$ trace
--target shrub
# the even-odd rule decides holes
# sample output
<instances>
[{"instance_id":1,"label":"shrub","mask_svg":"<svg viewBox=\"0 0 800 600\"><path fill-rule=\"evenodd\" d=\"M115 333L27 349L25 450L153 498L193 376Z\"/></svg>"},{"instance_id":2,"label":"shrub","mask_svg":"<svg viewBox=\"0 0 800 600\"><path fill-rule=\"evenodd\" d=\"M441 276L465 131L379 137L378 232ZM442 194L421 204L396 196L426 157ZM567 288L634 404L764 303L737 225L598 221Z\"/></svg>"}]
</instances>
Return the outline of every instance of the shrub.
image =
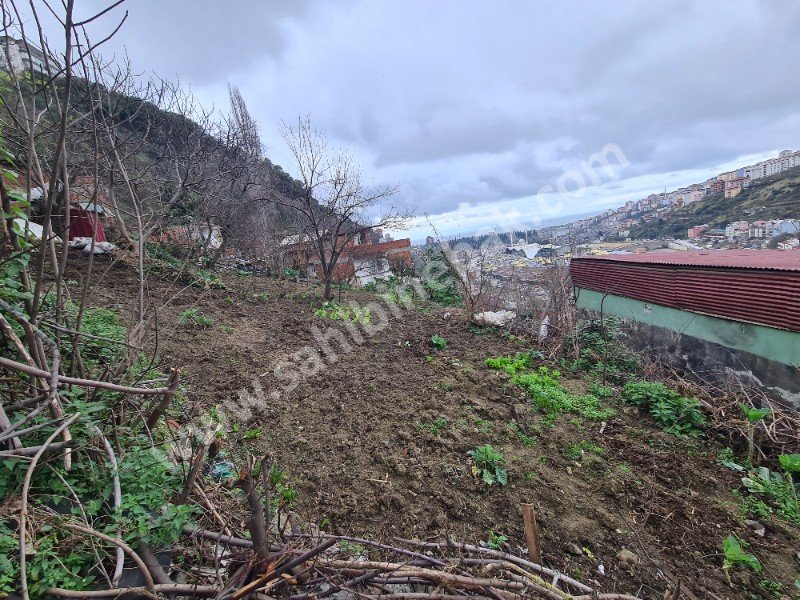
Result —
<instances>
[{"instance_id":1,"label":"shrub","mask_svg":"<svg viewBox=\"0 0 800 600\"><path fill-rule=\"evenodd\" d=\"M640 367L639 357L624 344L625 335L621 328L619 320L609 317L605 317L602 322L598 320L593 320L583 323L572 336L570 342L578 348L578 357L573 363L573 368L588 372L594 376L599 377L605 376L605 380L617 383L622 383L638 371Z\"/></svg>"},{"instance_id":2,"label":"shrub","mask_svg":"<svg viewBox=\"0 0 800 600\"><path fill-rule=\"evenodd\" d=\"M429 249L424 256L423 286L429 295L430 300L444 306L451 306L460 305L463 301L457 280L443 256L440 250Z\"/></svg>"},{"instance_id":3,"label":"shrub","mask_svg":"<svg viewBox=\"0 0 800 600\"><path fill-rule=\"evenodd\" d=\"M648 411L664 431L668 432L680 437L685 436L697 436L702 434L702 427L707 421L706 417L701 410L701 405L698 400L681 396L676 392L659 382L642 382L630 382L624 386L622 393L623 399L628 402Z\"/></svg>"},{"instance_id":4,"label":"shrub","mask_svg":"<svg viewBox=\"0 0 800 600\"><path fill-rule=\"evenodd\" d=\"M507 471L503 466L505 462L504 456L492 446L487 444L476 448L468 452L468 456L472 458L472 464L471 471L473 476L480 477L485 484L490 485L497 483L503 486L507 484L508 478Z\"/></svg>"}]
</instances>

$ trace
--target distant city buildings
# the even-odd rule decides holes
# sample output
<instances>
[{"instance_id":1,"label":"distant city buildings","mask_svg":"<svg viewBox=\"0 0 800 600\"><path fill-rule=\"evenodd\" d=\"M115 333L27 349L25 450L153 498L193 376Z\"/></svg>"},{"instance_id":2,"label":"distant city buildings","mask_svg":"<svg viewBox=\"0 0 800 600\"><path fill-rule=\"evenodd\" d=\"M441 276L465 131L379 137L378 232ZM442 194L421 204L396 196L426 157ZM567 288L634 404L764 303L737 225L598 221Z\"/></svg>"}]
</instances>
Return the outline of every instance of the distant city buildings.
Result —
<instances>
[{"instance_id":1,"label":"distant city buildings","mask_svg":"<svg viewBox=\"0 0 800 600\"><path fill-rule=\"evenodd\" d=\"M696 239L701 237L703 233L709 229L709 225L702 225L698 226L692 227L688 229L688 237L691 239Z\"/></svg>"},{"instance_id":2,"label":"distant city buildings","mask_svg":"<svg viewBox=\"0 0 800 600\"><path fill-rule=\"evenodd\" d=\"M721 173L704 181L668 192L654 193L637 200L627 200L623 206L565 225L541 229L538 234L545 239L568 239L579 242L587 242L593 240L628 240L634 227L669 219L669 214L676 209L691 205L713 194L721 194L727 199L733 199L757 180L800 166L800 151L784 150L776 157L734 170ZM688 237L692 239L704 238L715 243L727 241L738 243L750 240L769 240L782 232L775 233L774 224L749 224L738 222L727 226L732 229L710 229L707 224L699 224L688 228Z\"/></svg>"},{"instance_id":3,"label":"distant city buildings","mask_svg":"<svg viewBox=\"0 0 800 600\"><path fill-rule=\"evenodd\" d=\"M741 243L750 240L768 240L786 234L800 236L800 220L794 219L783 219L779 220L757 220L750 223L746 221L737 221L727 224L724 230L710 229L708 225L699 225L688 228L687 237L691 239L724 240L728 242ZM795 247L796 243L789 242L784 245L788 248Z\"/></svg>"}]
</instances>

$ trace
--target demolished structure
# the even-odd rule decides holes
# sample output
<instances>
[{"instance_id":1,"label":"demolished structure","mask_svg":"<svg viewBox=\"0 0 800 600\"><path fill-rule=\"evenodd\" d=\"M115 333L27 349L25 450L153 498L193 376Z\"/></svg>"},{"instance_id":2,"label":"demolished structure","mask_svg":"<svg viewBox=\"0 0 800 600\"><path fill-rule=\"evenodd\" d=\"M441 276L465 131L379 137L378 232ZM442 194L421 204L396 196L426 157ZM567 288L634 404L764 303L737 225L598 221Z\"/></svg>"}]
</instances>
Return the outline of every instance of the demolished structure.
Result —
<instances>
[{"instance_id":1,"label":"demolished structure","mask_svg":"<svg viewBox=\"0 0 800 600\"><path fill-rule=\"evenodd\" d=\"M345 282L364 285L378 278L387 278L393 274L413 269L410 239L392 240L383 236L379 230L365 230L354 236L340 235L336 241L336 249L342 251L333 274L333 281L337 283ZM283 239L281 243L281 260L283 267L297 270L310 277L323 278L324 276L318 250L312 237L305 234L297 234ZM333 242L329 239L324 241L328 254L333 250Z\"/></svg>"}]
</instances>

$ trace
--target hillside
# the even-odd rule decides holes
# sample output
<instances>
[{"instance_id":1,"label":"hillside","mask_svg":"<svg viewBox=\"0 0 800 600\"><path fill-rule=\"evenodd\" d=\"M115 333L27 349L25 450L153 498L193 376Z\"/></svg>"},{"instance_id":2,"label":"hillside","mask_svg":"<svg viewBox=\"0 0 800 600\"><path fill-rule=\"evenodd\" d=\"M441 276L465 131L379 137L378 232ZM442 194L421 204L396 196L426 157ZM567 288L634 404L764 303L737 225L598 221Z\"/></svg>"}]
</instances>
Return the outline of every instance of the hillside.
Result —
<instances>
[{"instance_id":1,"label":"hillside","mask_svg":"<svg viewBox=\"0 0 800 600\"><path fill-rule=\"evenodd\" d=\"M661 598L666 584L659 570L663 564L692 591L708 590L709 597L750 598L759 591L759 578L738 570L734 575L738 590L730 587L720 566L721 541L731 533L747 539L751 550L764 562L764 579L791 582L798 531L788 523L768 516L769 537L754 536L742 522L739 492L741 475L719 465L718 456L725 446L715 436L677 437L662 430L655 421L622 401L617 390L602 390L576 372L560 378L566 398L591 398L587 393L605 394L597 411L568 409L564 413L543 411L505 372L487 366L486 359L517 354L527 348L524 339L469 325L460 309L425 303L391 316L382 332L340 352L340 339L330 338L338 359L314 367L311 354L323 346L315 330L348 329L318 314L320 288L222 270L212 290L188 286L178 294L168 275L152 281L151 295L158 304L173 298L162 312L158 351L162 364L179 368L185 400L170 413L174 428L207 411L227 415L222 446L225 456L239 466L249 454L269 453L286 477L287 503L304 519L334 533L387 541L395 537L433 539L451 533L474 544L489 539L507 548L523 547L524 534L517 508L522 501L536 504L545 563L576 577L597 580L605 591L637 590L639 598ZM125 316L133 308L137 274L122 261L92 272L95 303ZM489 443L503 455L509 484L488 486L470 473L469 451ZM296 388L277 394L286 381L274 366L302 354L311 364ZM244 386L251 394L258 380L267 394L254 414L245 418L236 397ZM372 308L376 326L382 297L364 290L345 291L342 301ZM246 508L230 499L226 506L230 527L240 536ZM553 373L557 365L536 357L530 369ZM74 253L71 268L82 272L88 259ZM212 530L220 526L208 513L197 521ZM436 334L447 341L442 349L430 344ZM209 474L201 479L209 490L216 485ZM175 551L188 561L190 549Z\"/></svg>"},{"instance_id":2,"label":"hillside","mask_svg":"<svg viewBox=\"0 0 800 600\"><path fill-rule=\"evenodd\" d=\"M672 212L663 218L631 228L631 239L687 238L687 228L697 225L706 224L712 227L723 227L728 223L739 220L748 220L794 218L800 217L800 166L775 176L757 180L749 187L734 198L728 199L721 193L713 194L702 200Z\"/></svg>"},{"instance_id":3,"label":"hillside","mask_svg":"<svg viewBox=\"0 0 800 600\"><path fill-rule=\"evenodd\" d=\"M75 123L88 122L69 129L70 176L94 176L94 141L100 154L109 153L98 161L98 175L104 186L108 186L111 157L107 136L101 130L96 140L89 124L89 116L95 111L97 122L106 121L120 143L128 170L138 186L151 188L148 196L153 202L152 210L159 211L158 203L167 201L176 185L176 171L183 177L201 182L187 187L176 206L169 212L166 224L199 217L198 202L204 195L219 194L213 187L223 188L240 176L245 166L249 169L251 181L268 186L278 195L294 199L303 193L303 184L263 154L252 163L242 147L237 146L237 132L231 130L231 117L222 110L208 112L183 91L166 85L157 94L145 87L128 89L131 95L77 77L72 80L68 120ZM10 78L0 71L0 96L9 101L4 110L0 110L0 129L3 133L3 141L13 156L13 164L22 165L27 161L28 147L27 132L9 115L20 111L17 93ZM58 113L44 110L48 96L37 91L34 100L43 113L36 129L38 151L50 156L56 141ZM121 209L120 216L128 219L133 212L125 185L116 174L115 198ZM290 210L276 202L269 206L271 219L280 224L291 222ZM242 205L233 212L244 219L253 209L244 205L245 193L232 193ZM53 88L61 103L65 103L65 80L55 79ZM31 94L33 89L29 80L20 84L23 95ZM197 172L203 168L209 172L206 182ZM97 97L102 97L101 108L97 108ZM225 163L216 174L212 169Z\"/></svg>"}]
</instances>

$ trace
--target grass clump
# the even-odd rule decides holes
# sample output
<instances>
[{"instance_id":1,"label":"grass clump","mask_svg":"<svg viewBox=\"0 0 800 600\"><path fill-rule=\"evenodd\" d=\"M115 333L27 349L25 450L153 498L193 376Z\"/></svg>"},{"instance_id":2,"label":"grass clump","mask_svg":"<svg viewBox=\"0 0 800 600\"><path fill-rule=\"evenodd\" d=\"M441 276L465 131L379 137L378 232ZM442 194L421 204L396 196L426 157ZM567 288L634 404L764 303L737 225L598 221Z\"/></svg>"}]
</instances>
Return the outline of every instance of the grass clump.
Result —
<instances>
[{"instance_id":1,"label":"grass clump","mask_svg":"<svg viewBox=\"0 0 800 600\"><path fill-rule=\"evenodd\" d=\"M419 429L422 430L427 431L436 436L439 436L443 430L447 428L449 424L448 420L444 417L439 417L429 423L423 423L419 425Z\"/></svg>"},{"instance_id":2,"label":"grass clump","mask_svg":"<svg viewBox=\"0 0 800 600\"><path fill-rule=\"evenodd\" d=\"M187 325L194 326L205 329L213 325L213 319L205 316L201 313L197 307L192 307L180 313L178 321L178 325Z\"/></svg>"},{"instance_id":3,"label":"grass clump","mask_svg":"<svg viewBox=\"0 0 800 600\"><path fill-rule=\"evenodd\" d=\"M628 383L623 387L622 396L625 401L649 412L663 430L679 437L703 435L702 428L708 420L701 409L701 404L697 399L684 397L660 382L652 382L642 381Z\"/></svg>"},{"instance_id":4,"label":"grass clump","mask_svg":"<svg viewBox=\"0 0 800 600\"><path fill-rule=\"evenodd\" d=\"M591 394L581 395L574 394L563 388L559 381L561 374L556 370L551 370L544 366L539 367L536 371L525 372L530 367L532 359L530 353L520 353L513 357L488 358L484 363L489 367L511 374L511 382L524 388L532 402L550 417L554 418L565 412L576 414L586 419L593 420L604 420L611 417L616 413L612 408L603 407L599 398Z\"/></svg>"},{"instance_id":5,"label":"grass clump","mask_svg":"<svg viewBox=\"0 0 800 600\"><path fill-rule=\"evenodd\" d=\"M437 350L444 350L447 346L447 340L439 334L436 334L431 337L431 346Z\"/></svg>"}]
</instances>

